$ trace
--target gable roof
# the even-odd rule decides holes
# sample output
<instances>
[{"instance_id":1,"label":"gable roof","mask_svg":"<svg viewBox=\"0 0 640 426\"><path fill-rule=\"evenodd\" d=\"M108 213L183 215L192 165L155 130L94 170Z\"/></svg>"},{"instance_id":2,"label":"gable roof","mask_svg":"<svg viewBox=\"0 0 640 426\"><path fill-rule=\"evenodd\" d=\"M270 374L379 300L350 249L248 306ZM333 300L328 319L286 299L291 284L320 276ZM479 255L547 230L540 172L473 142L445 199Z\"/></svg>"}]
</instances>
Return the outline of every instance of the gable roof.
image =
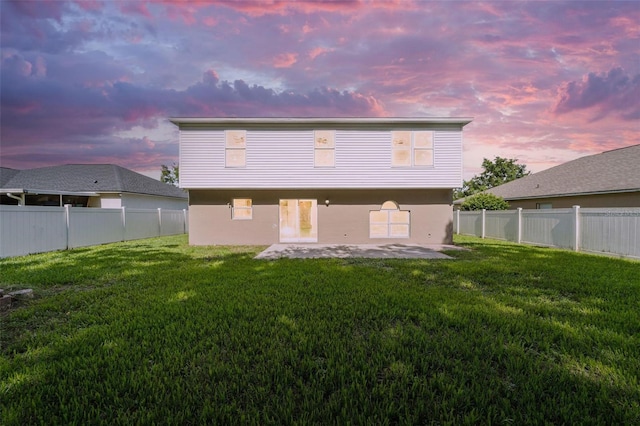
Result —
<instances>
[{"instance_id":1,"label":"gable roof","mask_svg":"<svg viewBox=\"0 0 640 426\"><path fill-rule=\"evenodd\" d=\"M122 167L111 164L72 164L24 170L18 170L2 168L0 178L0 190L6 193L10 191L52 193L130 193L179 198L187 198L187 193L176 187L156 180Z\"/></svg>"},{"instance_id":2,"label":"gable roof","mask_svg":"<svg viewBox=\"0 0 640 426\"><path fill-rule=\"evenodd\" d=\"M607 193L632 192L640 191L640 144L580 158L490 189L485 191L503 197L506 201L510 200L596 194Z\"/></svg>"}]
</instances>

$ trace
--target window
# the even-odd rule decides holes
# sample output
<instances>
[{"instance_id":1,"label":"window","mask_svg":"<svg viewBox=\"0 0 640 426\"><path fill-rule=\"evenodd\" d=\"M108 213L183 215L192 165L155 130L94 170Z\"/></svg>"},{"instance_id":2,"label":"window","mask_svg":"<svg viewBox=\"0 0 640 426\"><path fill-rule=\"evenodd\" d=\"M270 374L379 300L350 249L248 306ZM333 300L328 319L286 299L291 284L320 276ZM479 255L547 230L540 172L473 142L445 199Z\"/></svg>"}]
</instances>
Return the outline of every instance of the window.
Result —
<instances>
[{"instance_id":1,"label":"window","mask_svg":"<svg viewBox=\"0 0 640 426\"><path fill-rule=\"evenodd\" d=\"M335 167L335 142L334 131L328 130L318 130L314 132L314 163L315 167Z\"/></svg>"},{"instance_id":2,"label":"window","mask_svg":"<svg viewBox=\"0 0 640 426\"><path fill-rule=\"evenodd\" d=\"M536 209L552 209L552 203L536 203Z\"/></svg>"},{"instance_id":3,"label":"window","mask_svg":"<svg viewBox=\"0 0 640 426\"><path fill-rule=\"evenodd\" d=\"M409 238L410 224L410 211L402 211L394 201L387 201L382 205L380 210L376 210L370 211L370 238Z\"/></svg>"},{"instance_id":4,"label":"window","mask_svg":"<svg viewBox=\"0 0 640 426\"><path fill-rule=\"evenodd\" d=\"M246 131L240 130L229 130L225 132L225 167L245 167L246 161Z\"/></svg>"},{"instance_id":5,"label":"window","mask_svg":"<svg viewBox=\"0 0 640 426\"><path fill-rule=\"evenodd\" d=\"M392 134L392 166L400 167L423 166L433 166L433 131L394 131Z\"/></svg>"},{"instance_id":6,"label":"window","mask_svg":"<svg viewBox=\"0 0 640 426\"><path fill-rule=\"evenodd\" d=\"M407 131L397 131L392 133L392 166L411 166L411 132Z\"/></svg>"},{"instance_id":7,"label":"window","mask_svg":"<svg viewBox=\"0 0 640 426\"><path fill-rule=\"evenodd\" d=\"M252 199L233 199L232 210L232 220L252 220Z\"/></svg>"}]
</instances>

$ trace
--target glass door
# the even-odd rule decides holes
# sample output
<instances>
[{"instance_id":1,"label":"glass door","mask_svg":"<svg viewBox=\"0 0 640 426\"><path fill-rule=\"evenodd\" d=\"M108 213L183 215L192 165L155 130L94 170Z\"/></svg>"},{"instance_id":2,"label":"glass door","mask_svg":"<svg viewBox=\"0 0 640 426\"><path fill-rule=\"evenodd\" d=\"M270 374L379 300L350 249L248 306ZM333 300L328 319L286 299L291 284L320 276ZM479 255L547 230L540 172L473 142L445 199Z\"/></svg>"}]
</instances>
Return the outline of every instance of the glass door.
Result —
<instances>
[{"instance_id":1,"label":"glass door","mask_svg":"<svg viewBox=\"0 0 640 426\"><path fill-rule=\"evenodd\" d=\"M279 223L280 242L317 242L317 200L308 200L290 199L288 200L280 200L279 209L280 218Z\"/></svg>"}]
</instances>

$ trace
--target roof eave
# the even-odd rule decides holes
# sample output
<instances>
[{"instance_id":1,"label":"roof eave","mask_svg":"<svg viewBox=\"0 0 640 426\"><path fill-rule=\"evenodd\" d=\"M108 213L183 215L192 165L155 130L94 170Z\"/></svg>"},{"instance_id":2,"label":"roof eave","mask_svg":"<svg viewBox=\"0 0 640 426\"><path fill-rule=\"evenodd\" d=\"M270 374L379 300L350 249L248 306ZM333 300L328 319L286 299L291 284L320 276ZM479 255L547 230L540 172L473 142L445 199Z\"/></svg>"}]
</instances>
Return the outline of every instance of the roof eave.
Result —
<instances>
[{"instance_id":1,"label":"roof eave","mask_svg":"<svg viewBox=\"0 0 640 426\"><path fill-rule=\"evenodd\" d=\"M86 196L99 196L99 194L95 192L79 191L61 191L51 190L29 189L24 188L18 189L12 189L4 188L0 189L0 193L24 194L29 195L63 195Z\"/></svg>"},{"instance_id":2,"label":"roof eave","mask_svg":"<svg viewBox=\"0 0 640 426\"><path fill-rule=\"evenodd\" d=\"M239 118L235 117L227 118L185 117L173 117L168 120L177 126L186 125L209 125L219 127L244 125L242 126L283 126L288 127L320 125L325 126L335 125L342 126L369 126L373 125L386 126L418 126L444 124L450 124L464 126L470 123L474 119L470 117L393 117L345 118L269 118L265 117L255 118Z\"/></svg>"},{"instance_id":3,"label":"roof eave","mask_svg":"<svg viewBox=\"0 0 640 426\"><path fill-rule=\"evenodd\" d=\"M550 198L571 197L576 196L604 195L608 194L627 193L640 192L640 188L631 189L611 190L598 191L580 192L569 193L553 194L545 194L525 196L519 196L511 197L505 196L503 197L506 201L525 200L533 199Z\"/></svg>"}]
</instances>

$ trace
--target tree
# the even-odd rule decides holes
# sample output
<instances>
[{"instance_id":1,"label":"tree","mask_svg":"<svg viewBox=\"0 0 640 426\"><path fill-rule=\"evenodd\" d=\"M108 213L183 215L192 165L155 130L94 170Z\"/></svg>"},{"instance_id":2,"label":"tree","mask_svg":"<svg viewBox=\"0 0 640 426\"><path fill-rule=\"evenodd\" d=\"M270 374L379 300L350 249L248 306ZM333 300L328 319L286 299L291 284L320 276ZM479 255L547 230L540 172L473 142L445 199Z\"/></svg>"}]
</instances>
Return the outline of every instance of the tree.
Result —
<instances>
[{"instance_id":1,"label":"tree","mask_svg":"<svg viewBox=\"0 0 640 426\"><path fill-rule=\"evenodd\" d=\"M514 180L530 174L526 169L526 165L518 164L516 159L508 159L497 156L493 161L484 158L482 163L483 171L479 176L475 176L468 181L464 181L462 188L454 189L454 199L463 198L486 190Z\"/></svg>"},{"instance_id":2,"label":"tree","mask_svg":"<svg viewBox=\"0 0 640 426\"><path fill-rule=\"evenodd\" d=\"M490 193L479 193L466 198L465 200L461 205L460 209L466 211L487 209L485 210L507 210L509 206L508 202L501 197Z\"/></svg>"},{"instance_id":3,"label":"tree","mask_svg":"<svg viewBox=\"0 0 640 426\"><path fill-rule=\"evenodd\" d=\"M174 163L170 166L163 164L161 166L161 175L160 180L165 183L171 184L177 186L179 182L179 166Z\"/></svg>"}]
</instances>

